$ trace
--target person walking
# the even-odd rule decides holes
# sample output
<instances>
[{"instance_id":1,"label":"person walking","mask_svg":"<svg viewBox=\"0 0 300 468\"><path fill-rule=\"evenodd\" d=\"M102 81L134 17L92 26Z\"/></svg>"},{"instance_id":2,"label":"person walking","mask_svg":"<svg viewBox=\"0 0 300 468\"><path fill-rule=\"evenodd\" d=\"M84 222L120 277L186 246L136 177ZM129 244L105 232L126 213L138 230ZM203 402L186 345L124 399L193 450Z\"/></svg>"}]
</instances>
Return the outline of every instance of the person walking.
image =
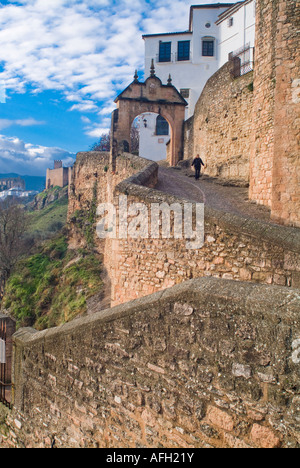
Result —
<instances>
[{"instance_id":1,"label":"person walking","mask_svg":"<svg viewBox=\"0 0 300 468\"><path fill-rule=\"evenodd\" d=\"M196 157L193 161L192 166L195 170L195 179L198 180L199 180L201 173L201 166L205 167L205 165L200 157L200 156L198 153Z\"/></svg>"}]
</instances>

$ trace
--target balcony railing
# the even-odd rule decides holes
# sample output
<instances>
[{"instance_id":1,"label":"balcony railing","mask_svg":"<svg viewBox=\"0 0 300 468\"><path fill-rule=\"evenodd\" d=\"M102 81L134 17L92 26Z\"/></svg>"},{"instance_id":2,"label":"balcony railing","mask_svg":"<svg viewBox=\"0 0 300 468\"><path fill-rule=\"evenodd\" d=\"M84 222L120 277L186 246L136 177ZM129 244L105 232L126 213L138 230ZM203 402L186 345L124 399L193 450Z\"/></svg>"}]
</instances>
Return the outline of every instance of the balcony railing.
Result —
<instances>
[{"instance_id":1,"label":"balcony railing","mask_svg":"<svg viewBox=\"0 0 300 468\"><path fill-rule=\"evenodd\" d=\"M161 57L158 53L156 56L156 63L164 63L191 62L192 60L192 55L190 51L189 58L186 58L178 55L178 53L171 53L169 57Z\"/></svg>"},{"instance_id":2,"label":"balcony railing","mask_svg":"<svg viewBox=\"0 0 300 468\"><path fill-rule=\"evenodd\" d=\"M188 58L183 56L178 55L178 53L175 54L175 61L178 62L191 62L192 60L191 51Z\"/></svg>"},{"instance_id":3,"label":"balcony railing","mask_svg":"<svg viewBox=\"0 0 300 468\"><path fill-rule=\"evenodd\" d=\"M244 75L248 73L254 69L254 48L250 46L250 43L230 54L229 55L229 60L233 62L233 68L232 72L234 79Z\"/></svg>"},{"instance_id":4,"label":"balcony railing","mask_svg":"<svg viewBox=\"0 0 300 468\"><path fill-rule=\"evenodd\" d=\"M175 60L174 53L171 53L170 56L165 57L158 54L156 56L156 63L167 63L174 62Z\"/></svg>"}]
</instances>

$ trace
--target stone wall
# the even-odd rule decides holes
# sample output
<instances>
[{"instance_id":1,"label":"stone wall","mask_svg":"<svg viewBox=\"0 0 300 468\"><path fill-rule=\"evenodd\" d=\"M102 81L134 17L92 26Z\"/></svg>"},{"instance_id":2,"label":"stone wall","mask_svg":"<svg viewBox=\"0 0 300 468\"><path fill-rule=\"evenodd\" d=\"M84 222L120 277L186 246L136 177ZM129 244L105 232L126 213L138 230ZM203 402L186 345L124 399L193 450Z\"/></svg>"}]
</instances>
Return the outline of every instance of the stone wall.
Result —
<instances>
[{"instance_id":1,"label":"stone wall","mask_svg":"<svg viewBox=\"0 0 300 468\"><path fill-rule=\"evenodd\" d=\"M159 238L153 238L149 229L149 236L120 238L117 234L116 238L98 239L96 235L96 221L92 232L98 252L104 255L104 265L111 290L111 304L115 305L162 290L193 278L208 276L300 288L300 232L296 229L268 224L260 221L251 220L205 207L205 243L201 249L188 249L185 238L177 239L174 235L164 239L160 232ZM126 196L128 207L133 203L142 203L150 216L152 204L179 205L182 209L188 201L157 191L154 187L157 176L157 164L128 154L117 159L117 171L113 173L108 164L108 155L83 153L78 156L74 171L74 179L70 189L69 204L70 238L70 247L85 247L86 241L79 227L76 212L89 210L93 194L93 187L97 187L94 203L112 202L118 211L120 196ZM122 181L126 174L130 177ZM171 220L171 233L173 225Z\"/></svg>"},{"instance_id":2,"label":"stone wall","mask_svg":"<svg viewBox=\"0 0 300 468\"><path fill-rule=\"evenodd\" d=\"M71 182L69 186L68 218L69 222L69 244L70 248L86 247L86 239L83 233L82 227L78 221L78 215L90 212L93 202L97 206L101 203L109 203L114 201L114 191L116 186L122 181L135 174L134 180L136 184L142 183L151 187L155 186L157 182L158 167L156 163L151 162L133 155L124 153L116 158L115 167L113 171L110 159L110 154L107 152L83 152L77 154L76 161L73 168ZM96 237L96 226L93 226L93 237L97 243L101 254L104 250L103 243ZM150 173L146 169L150 167Z\"/></svg>"},{"instance_id":3,"label":"stone wall","mask_svg":"<svg viewBox=\"0 0 300 468\"><path fill-rule=\"evenodd\" d=\"M125 448L158 447L179 448L194 447L257 448L299 447L299 375L300 299L299 292L282 288L206 278L190 281L154 295L79 319L55 329L40 332L30 329L20 329L14 337L15 348L14 375L15 392L14 409L6 418L6 436L2 436L1 446L38 447L94 447Z\"/></svg>"},{"instance_id":4,"label":"stone wall","mask_svg":"<svg viewBox=\"0 0 300 468\"><path fill-rule=\"evenodd\" d=\"M231 73L233 64L229 61L209 79L196 105L194 116L185 123L184 149L184 159L190 159L198 153L207 165L206 174L213 176L250 182L250 198L260 204L270 206L273 220L282 224L300 227L300 158L299 154L300 74L299 36L300 19L300 0L256 0L256 30L254 71L235 80Z\"/></svg>"},{"instance_id":5,"label":"stone wall","mask_svg":"<svg viewBox=\"0 0 300 468\"><path fill-rule=\"evenodd\" d=\"M244 219L234 215L218 212L206 206L205 213L205 245L200 249L187 249L186 239L162 238L156 239L148 238L108 240L106 244L106 264L112 284L111 298L114 305L164 289L192 278L207 276L228 279L242 280L286 286L300 287L300 232L269 225L258 221ZM156 190L135 185L125 181L116 187L116 205L119 195L126 194L128 198L128 204L141 202L146 204L149 214L153 203L172 205L176 203L183 207L185 200L161 193Z\"/></svg>"},{"instance_id":6,"label":"stone wall","mask_svg":"<svg viewBox=\"0 0 300 468\"><path fill-rule=\"evenodd\" d=\"M249 159L251 139L253 90L252 91L253 72L238 78L234 79L232 74L233 62L228 62L209 79L195 107L194 117L185 123L185 142L184 159L194 158L198 152L207 166L205 172L209 175L249 182Z\"/></svg>"},{"instance_id":7,"label":"stone wall","mask_svg":"<svg viewBox=\"0 0 300 468\"><path fill-rule=\"evenodd\" d=\"M300 227L300 63L299 42L300 20L300 4L299 0L289 1L279 1L276 44L276 78L274 120L275 129L274 134L274 155L273 178L272 209L273 220Z\"/></svg>"},{"instance_id":8,"label":"stone wall","mask_svg":"<svg viewBox=\"0 0 300 468\"><path fill-rule=\"evenodd\" d=\"M275 56L274 39L276 32L276 12L272 5L273 2L265 1L256 3L256 39L255 60L254 83L255 87L253 109L253 127L250 168L250 198L260 203L271 207L272 191L273 165L274 137L274 105L275 71L274 66Z\"/></svg>"},{"instance_id":9,"label":"stone wall","mask_svg":"<svg viewBox=\"0 0 300 468\"><path fill-rule=\"evenodd\" d=\"M300 226L300 185L299 132L300 90L299 32L300 2L296 0L287 1L283 0L257 0L254 88L253 126L253 139L251 153L251 172L250 197L257 202L271 207L273 219L289 225Z\"/></svg>"},{"instance_id":10,"label":"stone wall","mask_svg":"<svg viewBox=\"0 0 300 468\"><path fill-rule=\"evenodd\" d=\"M195 157L194 152L194 116L193 116L189 118L189 119L185 121L184 126L184 160L189 160L194 158Z\"/></svg>"}]
</instances>

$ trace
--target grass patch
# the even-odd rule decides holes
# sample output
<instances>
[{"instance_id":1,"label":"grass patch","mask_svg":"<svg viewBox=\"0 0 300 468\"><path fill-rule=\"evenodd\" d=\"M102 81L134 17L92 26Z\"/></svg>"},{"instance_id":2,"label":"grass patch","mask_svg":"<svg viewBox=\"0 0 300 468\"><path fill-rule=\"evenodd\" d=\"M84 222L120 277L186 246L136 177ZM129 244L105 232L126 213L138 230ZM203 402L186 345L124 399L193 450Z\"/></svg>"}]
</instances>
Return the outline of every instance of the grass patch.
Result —
<instances>
[{"instance_id":1,"label":"grass patch","mask_svg":"<svg viewBox=\"0 0 300 468\"><path fill-rule=\"evenodd\" d=\"M28 221L28 234L35 236L42 236L46 237L54 233L59 231L66 223L67 219L68 205L68 198L62 198L55 201L47 206L41 210L34 211L27 213Z\"/></svg>"},{"instance_id":2,"label":"grass patch","mask_svg":"<svg viewBox=\"0 0 300 468\"><path fill-rule=\"evenodd\" d=\"M101 272L101 259L93 253L69 251L66 237L60 234L56 238L49 240L39 247L39 251L21 260L15 272L9 279L2 305L9 310L10 314L17 322L17 327L32 326L39 330L60 325L86 313L87 309L87 300L101 290L103 284L100 276Z\"/></svg>"}]
</instances>

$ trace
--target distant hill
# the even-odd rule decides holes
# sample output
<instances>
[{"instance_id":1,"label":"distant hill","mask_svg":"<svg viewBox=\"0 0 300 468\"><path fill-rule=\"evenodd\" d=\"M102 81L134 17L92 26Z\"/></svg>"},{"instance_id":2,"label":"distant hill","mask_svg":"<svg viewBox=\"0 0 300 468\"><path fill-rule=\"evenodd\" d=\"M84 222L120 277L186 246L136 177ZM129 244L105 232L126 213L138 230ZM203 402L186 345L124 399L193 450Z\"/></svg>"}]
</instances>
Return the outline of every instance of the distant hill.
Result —
<instances>
[{"instance_id":1,"label":"distant hill","mask_svg":"<svg viewBox=\"0 0 300 468\"><path fill-rule=\"evenodd\" d=\"M10 173L6 174L0 174L0 179L5 178L10 178L21 177L24 181L25 179L26 186L26 190L32 191L31 190L40 192L44 190L45 188L45 177L37 176L29 176L25 175L25 176L14 173Z\"/></svg>"},{"instance_id":2,"label":"distant hill","mask_svg":"<svg viewBox=\"0 0 300 468\"><path fill-rule=\"evenodd\" d=\"M41 238L48 238L61 229L67 223L68 201L68 187L60 188L56 187L43 192L36 196L34 201L28 205L28 223L27 232L34 236L41 236Z\"/></svg>"}]
</instances>

